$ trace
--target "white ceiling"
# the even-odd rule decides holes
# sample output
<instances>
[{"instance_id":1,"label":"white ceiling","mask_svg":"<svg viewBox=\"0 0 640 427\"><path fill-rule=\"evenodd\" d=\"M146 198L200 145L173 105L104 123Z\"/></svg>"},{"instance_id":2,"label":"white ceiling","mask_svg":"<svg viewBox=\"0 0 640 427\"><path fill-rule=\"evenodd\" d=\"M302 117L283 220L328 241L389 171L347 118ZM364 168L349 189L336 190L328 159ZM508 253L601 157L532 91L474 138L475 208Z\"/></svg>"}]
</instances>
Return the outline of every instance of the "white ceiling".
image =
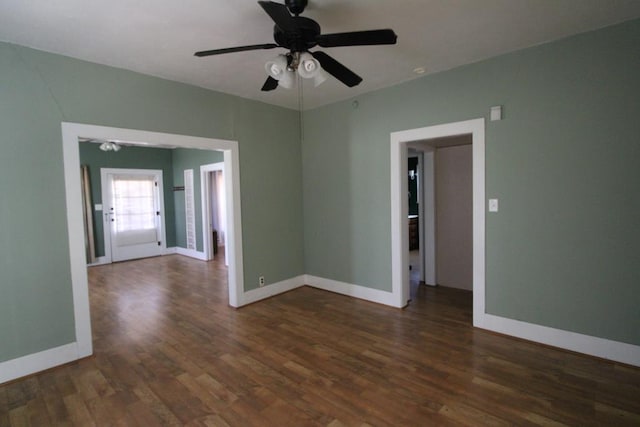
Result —
<instances>
[{"instance_id":1,"label":"white ceiling","mask_svg":"<svg viewBox=\"0 0 640 427\"><path fill-rule=\"evenodd\" d=\"M243 52L204 58L193 57L194 51L272 42L273 23L255 0L1 0L0 5L0 40L190 84L268 103L298 109L297 90L278 89L267 93L259 91L266 77L264 63L284 49ZM363 77L364 81L356 88L348 88L332 78L318 88L305 83L303 109L312 108L420 77L412 71L418 67L426 68L427 74L442 71L497 55L635 18L640 17L640 0L311 0L303 16L314 19L321 25L323 33L392 28L398 35L398 45L330 48L325 51Z\"/></svg>"}]
</instances>

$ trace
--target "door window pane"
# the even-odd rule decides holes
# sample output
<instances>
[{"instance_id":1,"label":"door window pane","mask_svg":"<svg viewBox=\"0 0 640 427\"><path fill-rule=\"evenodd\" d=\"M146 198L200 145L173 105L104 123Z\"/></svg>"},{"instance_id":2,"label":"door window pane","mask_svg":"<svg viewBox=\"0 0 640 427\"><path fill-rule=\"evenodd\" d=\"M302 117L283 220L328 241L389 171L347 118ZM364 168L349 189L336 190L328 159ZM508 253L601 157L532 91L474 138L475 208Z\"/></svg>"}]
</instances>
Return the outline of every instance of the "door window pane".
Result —
<instances>
[{"instance_id":1,"label":"door window pane","mask_svg":"<svg viewBox=\"0 0 640 427\"><path fill-rule=\"evenodd\" d=\"M155 182L153 177L114 177L112 190L115 219L116 232L135 230L155 229L156 210L154 194L155 190Z\"/></svg>"}]
</instances>

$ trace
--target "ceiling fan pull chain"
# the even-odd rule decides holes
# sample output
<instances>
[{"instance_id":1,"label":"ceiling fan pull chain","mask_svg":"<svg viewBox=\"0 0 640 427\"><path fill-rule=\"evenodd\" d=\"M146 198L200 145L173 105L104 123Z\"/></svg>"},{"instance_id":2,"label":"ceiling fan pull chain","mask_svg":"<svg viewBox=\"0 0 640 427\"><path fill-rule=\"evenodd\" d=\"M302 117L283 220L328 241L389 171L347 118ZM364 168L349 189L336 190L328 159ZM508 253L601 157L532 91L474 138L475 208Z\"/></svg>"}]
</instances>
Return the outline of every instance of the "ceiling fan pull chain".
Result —
<instances>
[{"instance_id":1,"label":"ceiling fan pull chain","mask_svg":"<svg viewBox=\"0 0 640 427\"><path fill-rule=\"evenodd\" d=\"M300 133L300 137L301 141L304 141L304 133L303 110L303 83L302 78L297 78L298 84L298 105L299 115Z\"/></svg>"}]
</instances>

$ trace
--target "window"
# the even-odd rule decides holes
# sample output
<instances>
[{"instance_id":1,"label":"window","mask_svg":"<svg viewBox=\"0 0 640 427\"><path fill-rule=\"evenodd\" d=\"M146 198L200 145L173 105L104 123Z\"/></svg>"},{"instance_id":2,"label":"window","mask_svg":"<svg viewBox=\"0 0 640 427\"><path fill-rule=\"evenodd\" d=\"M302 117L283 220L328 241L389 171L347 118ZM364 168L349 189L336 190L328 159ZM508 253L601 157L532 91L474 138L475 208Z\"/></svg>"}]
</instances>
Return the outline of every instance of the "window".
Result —
<instances>
[{"instance_id":1,"label":"window","mask_svg":"<svg viewBox=\"0 0 640 427\"><path fill-rule=\"evenodd\" d=\"M155 221L156 213L155 199L156 183L152 176L120 176L114 177L112 187L113 206L116 213L117 213L116 232L120 232L134 230L140 230L155 229L156 225Z\"/></svg>"}]
</instances>

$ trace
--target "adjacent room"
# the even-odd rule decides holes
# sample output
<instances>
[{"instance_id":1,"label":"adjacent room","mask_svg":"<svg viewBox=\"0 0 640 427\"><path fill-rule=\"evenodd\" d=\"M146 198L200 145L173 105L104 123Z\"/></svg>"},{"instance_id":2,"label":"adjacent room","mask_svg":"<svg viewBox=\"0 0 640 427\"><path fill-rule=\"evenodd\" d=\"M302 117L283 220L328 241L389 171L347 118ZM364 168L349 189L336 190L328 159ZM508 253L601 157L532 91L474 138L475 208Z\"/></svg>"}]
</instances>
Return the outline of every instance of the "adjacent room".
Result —
<instances>
[{"instance_id":1,"label":"adjacent room","mask_svg":"<svg viewBox=\"0 0 640 427\"><path fill-rule=\"evenodd\" d=\"M0 352L0 425L319 425L640 425L640 142L640 56L640 2L583 0L341 1L330 0L138 2L29 2L10 0L0 3Z\"/></svg>"}]
</instances>

